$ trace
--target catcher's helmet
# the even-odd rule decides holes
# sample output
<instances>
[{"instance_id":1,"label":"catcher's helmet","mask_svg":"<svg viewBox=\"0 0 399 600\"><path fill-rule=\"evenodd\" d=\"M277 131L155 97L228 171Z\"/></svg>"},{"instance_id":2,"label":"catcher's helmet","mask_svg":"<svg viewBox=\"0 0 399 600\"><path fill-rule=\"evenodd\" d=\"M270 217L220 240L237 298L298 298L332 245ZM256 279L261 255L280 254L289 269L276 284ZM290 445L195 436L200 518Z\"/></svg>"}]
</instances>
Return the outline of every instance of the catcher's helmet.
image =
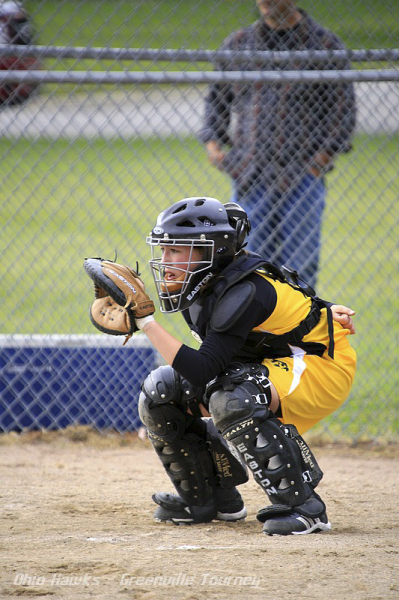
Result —
<instances>
[{"instance_id":1,"label":"catcher's helmet","mask_svg":"<svg viewBox=\"0 0 399 600\"><path fill-rule=\"evenodd\" d=\"M151 245L152 255L150 263L161 304L161 312L177 312L189 307L197 298L200 290L210 279L228 265L242 247L245 235L242 230L249 231L249 222L244 211L238 205L231 203L224 205L214 198L204 197L191 197L179 201L161 213L153 230L147 238L147 243ZM188 258L180 263L167 263L162 260L162 248L169 245L189 247ZM168 266L181 273L172 283L165 278L165 270ZM194 250L200 250L200 258Z\"/></svg>"}]
</instances>

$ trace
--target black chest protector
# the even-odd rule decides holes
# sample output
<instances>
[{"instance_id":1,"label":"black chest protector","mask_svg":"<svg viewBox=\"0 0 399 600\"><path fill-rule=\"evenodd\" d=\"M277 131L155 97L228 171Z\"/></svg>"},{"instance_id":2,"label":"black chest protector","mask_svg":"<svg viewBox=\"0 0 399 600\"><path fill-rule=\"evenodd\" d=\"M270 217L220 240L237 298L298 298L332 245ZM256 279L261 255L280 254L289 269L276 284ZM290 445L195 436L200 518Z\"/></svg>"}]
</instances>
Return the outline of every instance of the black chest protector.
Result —
<instances>
[{"instance_id":1,"label":"black chest protector","mask_svg":"<svg viewBox=\"0 0 399 600\"><path fill-rule=\"evenodd\" d=\"M257 360L265 358L280 358L292 354L289 345L301 346L308 354L315 354L321 356L325 350L325 345L318 343L302 342L303 338L320 322L321 308L327 308L327 317L329 337L329 346L328 353L330 357L334 358L334 345L332 316L329 304L315 296L314 290L307 286L302 288L298 282L298 273L284 269L287 276L279 268L259 257L242 256L230 264L221 274L211 291L207 292L189 308L182 312L195 337L205 338L209 329L221 333L231 329L245 312L246 308L255 296L256 290L255 284L248 280L247 276L256 271L264 274L273 279L289 285L300 292L306 297L311 299L311 307L307 316L292 330L281 335L265 332L251 331L248 336L242 348L239 359Z\"/></svg>"}]
</instances>

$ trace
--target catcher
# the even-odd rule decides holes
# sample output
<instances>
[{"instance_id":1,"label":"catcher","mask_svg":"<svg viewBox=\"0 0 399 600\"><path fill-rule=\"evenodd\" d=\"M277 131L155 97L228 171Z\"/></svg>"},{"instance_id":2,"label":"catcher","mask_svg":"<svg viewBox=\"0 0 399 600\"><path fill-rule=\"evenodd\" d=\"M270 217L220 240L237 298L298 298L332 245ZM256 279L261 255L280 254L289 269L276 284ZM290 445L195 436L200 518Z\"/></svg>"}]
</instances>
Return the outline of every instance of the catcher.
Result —
<instances>
[{"instance_id":1,"label":"catcher","mask_svg":"<svg viewBox=\"0 0 399 600\"><path fill-rule=\"evenodd\" d=\"M188 347L165 330L154 318L154 308L136 271L102 259L86 259L84 267L95 283L96 297L91 309L92 322L102 331L129 336L137 330L143 331L167 363L150 373L143 383L139 401L139 414L154 448L178 494L154 493L156 521L177 523L204 523L212 520L237 521L245 518L247 512L237 486L247 481L249 471L271 502L256 515L266 535L282 535L316 533L331 529L324 502L315 490L323 475L313 453L300 435L338 408L348 396L355 374L356 356L346 336L355 332L350 308L324 302L291 271L290 277L260 256L244 250L250 226L246 213L235 203L222 204L212 197L184 198L161 213L147 241L152 249L151 267L163 313L181 312L196 339L202 343L198 350Z\"/></svg>"}]
</instances>

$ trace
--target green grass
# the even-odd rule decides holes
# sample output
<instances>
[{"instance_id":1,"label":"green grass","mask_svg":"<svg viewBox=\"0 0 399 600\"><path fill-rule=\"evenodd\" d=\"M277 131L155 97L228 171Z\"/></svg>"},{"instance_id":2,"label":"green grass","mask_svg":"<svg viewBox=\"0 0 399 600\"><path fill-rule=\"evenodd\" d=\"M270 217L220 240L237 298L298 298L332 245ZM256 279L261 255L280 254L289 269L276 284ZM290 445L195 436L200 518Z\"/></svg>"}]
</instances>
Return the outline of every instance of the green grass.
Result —
<instances>
[{"instance_id":1,"label":"green grass","mask_svg":"<svg viewBox=\"0 0 399 600\"><path fill-rule=\"evenodd\" d=\"M255 0L154 0L133 2L129 0L28 0L26 4L33 17L37 33L37 43L44 45L137 48L165 48L216 49L229 33L256 20L259 14L255 6ZM349 3L345 0L336 0L332 3L318 1L304 0L298 3L321 23L336 32L349 48L397 48L399 35L399 23L398 18L399 0L392 0L388 3L382 0L359 0ZM45 67L58 70L120 70L124 68L131 70L194 70L211 68L209 64L128 62L82 60L78 62L74 59L44 59ZM71 84L51 85L41 87L43 93L64 91L74 89ZM82 89L94 89L88 85ZM359 68L366 66L357 64Z\"/></svg>"},{"instance_id":2,"label":"green grass","mask_svg":"<svg viewBox=\"0 0 399 600\"><path fill-rule=\"evenodd\" d=\"M133 2L129 0L27 0L26 5L34 17L40 43L57 45L130 47L165 48L217 48L223 39L232 31L255 20L259 16L253 0L150 0ZM397 18L398 0L372 0L355 0L349 3L345 0L330 2L299 0L298 5L306 10L320 22L333 30L352 48L397 47L399 24Z\"/></svg>"},{"instance_id":3,"label":"green grass","mask_svg":"<svg viewBox=\"0 0 399 600\"><path fill-rule=\"evenodd\" d=\"M388 438L399 432L399 397L398 393L399 377L394 357L397 352L399 329L397 316L399 308L398 281L399 248L398 198L399 180L397 169L399 154L399 135L390 139L378 136L370 138L361 137L356 140L354 153L339 160L336 172L331 175L329 182L330 187L323 231L322 269L319 288L320 295L341 303L347 303L356 310L357 335L351 340L358 353L358 368L354 392L337 420L336 414L322 424L329 427L331 431L344 428L348 436L361 433Z\"/></svg>"},{"instance_id":4,"label":"green grass","mask_svg":"<svg viewBox=\"0 0 399 600\"><path fill-rule=\"evenodd\" d=\"M151 294L154 290L147 264L149 253L144 240L160 211L181 197L198 194L213 195L226 202L230 197L229 179L209 165L201 145L193 137L137 140L92 141L34 140L29 147L24 140L0 141L3 179L0 194L0 216L3 227L0 241L1 265L1 329L3 333L94 333L87 312L92 299L91 284L81 266L85 256L113 258L116 249L119 261L134 265L137 259ZM398 336L398 216L397 208L399 135L389 137L357 137L354 152L341 158L337 168L329 177L328 203L324 219L322 263L318 292L322 297L352 306L357 312L356 320L358 332L352 342L358 353L359 365L354 391L338 420L326 420L333 432L335 427L349 435L366 434L388 437L399 431L398 373L394 359ZM182 325L181 316L168 320L168 328L185 341L195 344Z\"/></svg>"},{"instance_id":5,"label":"green grass","mask_svg":"<svg viewBox=\"0 0 399 600\"><path fill-rule=\"evenodd\" d=\"M356 310L357 335L353 339L353 344L358 353L358 369L354 394L338 419L339 427L346 426L348 434L362 431L388 437L394 432L399 433L399 376L394 357L397 352L399 329L397 315L399 310L398 279L399 249L398 197L399 183L397 168L399 156L399 136L394 136L389 140L382 137L360 138L356 141L354 153L339 160L337 171L331 175L327 209L324 220L322 261L323 267L320 278L319 293L323 296L343 304L347 303ZM331 426L337 417L331 417L322 426Z\"/></svg>"},{"instance_id":6,"label":"green grass","mask_svg":"<svg viewBox=\"0 0 399 600\"><path fill-rule=\"evenodd\" d=\"M84 256L113 256L116 248L120 260L134 262L137 258L142 264L149 259L144 238L151 228L158 213L171 202L187 195L193 195L199 190L210 195L217 189L228 200L230 184L215 170L207 167L203 150L195 140L160 139L100 141L87 142L81 139L73 143L61 140L49 141L38 138L28 148L25 141L8 142L0 139L3 184L0 193L1 219L3 227L0 243L4 266L14 257L15 271L4 270L2 292L5 296L4 314L11 314L1 325L5 332L93 331L85 313L91 295L80 266ZM77 282L78 293L68 291L71 279ZM79 300L81 294L85 295L86 303L83 309ZM43 295L38 305L37 284ZM25 317L27 312L35 318L30 323Z\"/></svg>"}]
</instances>

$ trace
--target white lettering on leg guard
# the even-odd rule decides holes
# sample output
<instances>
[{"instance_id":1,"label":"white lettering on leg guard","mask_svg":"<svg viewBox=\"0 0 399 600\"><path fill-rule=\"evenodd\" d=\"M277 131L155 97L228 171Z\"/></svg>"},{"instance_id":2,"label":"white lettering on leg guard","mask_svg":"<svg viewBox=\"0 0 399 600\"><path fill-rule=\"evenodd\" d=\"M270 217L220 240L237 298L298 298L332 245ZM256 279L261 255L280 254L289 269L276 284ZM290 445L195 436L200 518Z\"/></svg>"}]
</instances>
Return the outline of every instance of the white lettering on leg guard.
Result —
<instances>
[{"instance_id":1,"label":"white lettering on leg guard","mask_svg":"<svg viewBox=\"0 0 399 600\"><path fill-rule=\"evenodd\" d=\"M262 475L262 471L259 467L259 464L254 460L249 459L254 459L253 455L252 455L247 452L248 449L243 442L237 445L238 450L243 456L244 460L247 465L252 471L254 476L258 478L258 483L264 488L268 495L277 494L276 488L271 486L271 481L267 478L261 479Z\"/></svg>"}]
</instances>

